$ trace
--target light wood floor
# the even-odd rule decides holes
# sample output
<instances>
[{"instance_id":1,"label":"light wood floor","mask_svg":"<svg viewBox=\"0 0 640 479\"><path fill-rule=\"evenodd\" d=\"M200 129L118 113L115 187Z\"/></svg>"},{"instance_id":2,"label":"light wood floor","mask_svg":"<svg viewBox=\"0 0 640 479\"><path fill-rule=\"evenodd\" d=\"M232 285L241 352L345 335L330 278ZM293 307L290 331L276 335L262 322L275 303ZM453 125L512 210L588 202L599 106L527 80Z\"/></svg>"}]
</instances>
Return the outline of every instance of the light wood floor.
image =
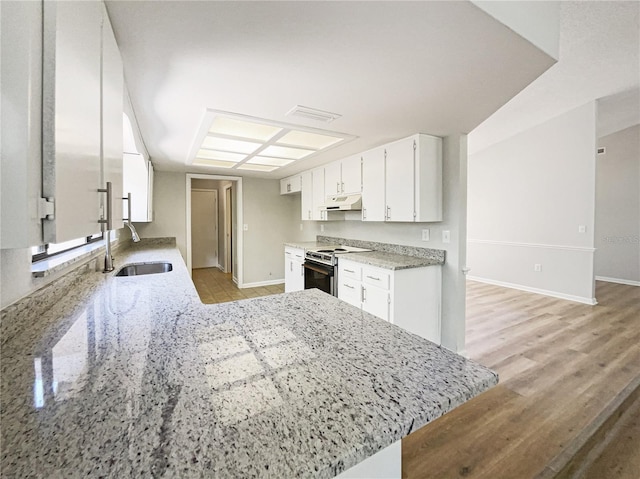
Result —
<instances>
[{"instance_id":1,"label":"light wood floor","mask_svg":"<svg viewBox=\"0 0 640 479\"><path fill-rule=\"evenodd\" d=\"M597 282L596 293L599 305L591 306L469 281L467 288L467 352L471 358L497 371L501 377L499 385L403 439L403 479L427 478L448 479L459 478L523 479L536 477L545 467L632 379L640 374L640 287ZM625 469L627 475L608 476L640 479L640 471L633 466ZM627 462L623 456L618 461Z\"/></svg>"},{"instance_id":2,"label":"light wood floor","mask_svg":"<svg viewBox=\"0 0 640 479\"><path fill-rule=\"evenodd\" d=\"M217 268L192 269L192 278L198 293L202 302L206 304L211 304L227 302L236 300L252 298L274 294L284 293L284 284L275 285L260 287L239 289L233 282L231 273L224 273Z\"/></svg>"}]
</instances>

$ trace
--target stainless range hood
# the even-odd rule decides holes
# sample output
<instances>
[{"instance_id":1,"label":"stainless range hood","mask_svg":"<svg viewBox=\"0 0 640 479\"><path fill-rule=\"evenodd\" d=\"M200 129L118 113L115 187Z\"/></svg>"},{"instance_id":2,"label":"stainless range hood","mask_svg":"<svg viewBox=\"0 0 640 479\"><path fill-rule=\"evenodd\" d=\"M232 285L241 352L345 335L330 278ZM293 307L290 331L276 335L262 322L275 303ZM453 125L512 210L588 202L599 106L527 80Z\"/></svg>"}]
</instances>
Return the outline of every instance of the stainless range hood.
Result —
<instances>
[{"instance_id":1,"label":"stainless range hood","mask_svg":"<svg viewBox=\"0 0 640 479\"><path fill-rule=\"evenodd\" d=\"M327 197L325 204L321 209L328 211L358 211L362 209L362 200L360 194L351 194L353 195L331 196Z\"/></svg>"}]
</instances>

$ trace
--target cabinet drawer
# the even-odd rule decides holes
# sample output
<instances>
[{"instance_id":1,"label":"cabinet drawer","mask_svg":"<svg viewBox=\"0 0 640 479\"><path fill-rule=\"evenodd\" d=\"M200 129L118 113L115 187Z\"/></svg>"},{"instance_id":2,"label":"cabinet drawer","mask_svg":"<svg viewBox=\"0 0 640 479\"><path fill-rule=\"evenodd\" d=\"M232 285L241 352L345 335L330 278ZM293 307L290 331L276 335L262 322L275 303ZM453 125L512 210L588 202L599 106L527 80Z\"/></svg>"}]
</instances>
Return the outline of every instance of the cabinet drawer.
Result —
<instances>
[{"instance_id":1,"label":"cabinet drawer","mask_svg":"<svg viewBox=\"0 0 640 479\"><path fill-rule=\"evenodd\" d=\"M386 270L381 269L373 267L368 267L366 266L362 268L362 281L366 284L372 285L384 289L389 289L390 281L390 273Z\"/></svg>"},{"instance_id":2,"label":"cabinet drawer","mask_svg":"<svg viewBox=\"0 0 640 479\"><path fill-rule=\"evenodd\" d=\"M355 263L347 261L343 262L339 260L339 279L348 278L360 281L362 276L362 267Z\"/></svg>"},{"instance_id":3,"label":"cabinet drawer","mask_svg":"<svg viewBox=\"0 0 640 479\"><path fill-rule=\"evenodd\" d=\"M361 307L361 286L360 282L352 279L344 277L340 279L338 286L338 298L346 302L359 308Z\"/></svg>"},{"instance_id":4,"label":"cabinet drawer","mask_svg":"<svg viewBox=\"0 0 640 479\"><path fill-rule=\"evenodd\" d=\"M285 246L285 253L286 257L297 260L298 261L304 261L304 249L297 248L288 246Z\"/></svg>"}]
</instances>

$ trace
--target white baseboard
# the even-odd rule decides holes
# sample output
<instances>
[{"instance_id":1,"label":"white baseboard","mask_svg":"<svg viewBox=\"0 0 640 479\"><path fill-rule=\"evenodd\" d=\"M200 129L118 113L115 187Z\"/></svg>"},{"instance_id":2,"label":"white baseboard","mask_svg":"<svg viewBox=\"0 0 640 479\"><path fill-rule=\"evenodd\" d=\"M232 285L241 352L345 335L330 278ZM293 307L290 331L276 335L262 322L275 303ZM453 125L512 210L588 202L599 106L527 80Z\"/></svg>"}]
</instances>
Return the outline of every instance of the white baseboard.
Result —
<instances>
[{"instance_id":1,"label":"white baseboard","mask_svg":"<svg viewBox=\"0 0 640 479\"><path fill-rule=\"evenodd\" d=\"M635 286L640 286L640 281L636 281L616 278L606 277L600 276L596 276L595 279L599 281L609 282L614 283Z\"/></svg>"},{"instance_id":2,"label":"white baseboard","mask_svg":"<svg viewBox=\"0 0 640 479\"><path fill-rule=\"evenodd\" d=\"M217 267L221 272L226 273L223 266L221 265L219 263Z\"/></svg>"},{"instance_id":3,"label":"white baseboard","mask_svg":"<svg viewBox=\"0 0 640 479\"><path fill-rule=\"evenodd\" d=\"M283 279L276 279L278 280L273 280L258 282L248 283L244 283L240 288L244 289L245 288L250 288L275 285L282 284L286 281Z\"/></svg>"},{"instance_id":4,"label":"white baseboard","mask_svg":"<svg viewBox=\"0 0 640 479\"><path fill-rule=\"evenodd\" d=\"M232 278L233 283L237 285L238 285L238 278L234 276Z\"/></svg>"},{"instance_id":5,"label":"white baseboard","mask_svg":"<svg viewBox=\"0 0 640 479\"><path fill-rule=\"evenodd\" d=\"M594 298L583 297L561 293L553 291L530 287L518 284L511 283L467 275L467 279L493 285L534 293L557 298L581 303L591 305L597 305L597 300Z\"/></svg>"}]
</instances>

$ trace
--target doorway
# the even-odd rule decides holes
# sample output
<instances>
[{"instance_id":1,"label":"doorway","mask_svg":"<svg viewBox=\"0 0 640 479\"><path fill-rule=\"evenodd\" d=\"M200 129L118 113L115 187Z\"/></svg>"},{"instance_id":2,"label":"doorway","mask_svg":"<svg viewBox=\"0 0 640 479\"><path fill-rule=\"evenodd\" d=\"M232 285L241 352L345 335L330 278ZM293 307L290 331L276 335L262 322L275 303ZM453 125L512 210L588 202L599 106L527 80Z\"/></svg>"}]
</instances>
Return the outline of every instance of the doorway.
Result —
<instances>
[{"instance_id":1,"label":"doorway","mask_svg":"<svg viewBox=\"0 0 640 479\"><path fill-rule=\"evenodd\" d=\"M214 189L200 189L192 188L191 193L191 218L192 232L191 236L192 256L192 269L203 268L220 267L218 257L218 190Z\"/></svg>"},{"instance_id":2,"label":"doorway","mask_svg":"<svg viewBox=\"0 0 640 479\"><path fill-rule=\"evenodd\" d=\"M232 273L232 279L239 289L243 287L242 263L242 229L241 225L242 219L242 178L216 175L186 174L186 228L187 266L190 272L194 269L215 267L223 273ZM209 247L203 255L200 246L203 236L207 245L216 244L215 256ZM202 197L212 198L214 194L216 198L216 208L211 207L212 200L201 202Z\"/></svg>"}]
</instances>

